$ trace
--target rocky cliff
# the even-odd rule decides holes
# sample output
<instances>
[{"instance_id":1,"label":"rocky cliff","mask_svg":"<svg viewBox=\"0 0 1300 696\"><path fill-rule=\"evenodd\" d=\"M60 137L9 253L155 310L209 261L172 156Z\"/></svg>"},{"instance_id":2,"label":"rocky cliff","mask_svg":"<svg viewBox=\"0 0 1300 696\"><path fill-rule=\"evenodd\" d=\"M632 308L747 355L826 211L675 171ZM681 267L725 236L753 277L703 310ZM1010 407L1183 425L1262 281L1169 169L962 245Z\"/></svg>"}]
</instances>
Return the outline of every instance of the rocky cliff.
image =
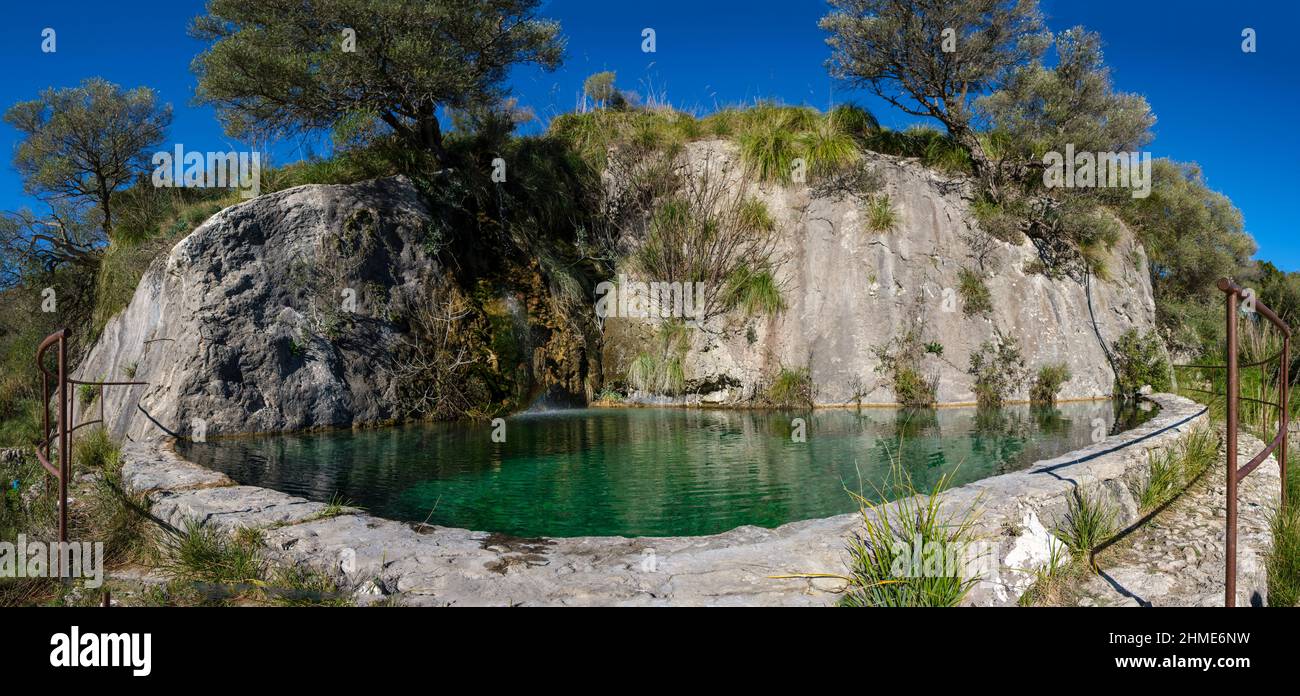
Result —
<instances>
[{"instance_id":1,"label":"rocky cliff","mask_svg":"<svg viewBox=\"0 0 1300 696\"><path fill-rule=\"evenodd\" d=\"M148 385L108 390L105 406L111 431L134 439L274 431L384 423L404 416L391 359L409 331L408 316L423 306L429 285L444 275L425 241L435 216L410 181L400 177L352 185L304 186L263 196L220 211L149 268L126 311L112 319L75 374L82 379L138 379ZM978 228L961 185L908 160L872 155L897 219L889 232L868 231L861 201L800 186L763 186L756 190L777 226L777 269L786 309L772 316L728 318L720 330L694 331L683 365L689 393L669 400L687 403L743 403L761 393L780 369L808 368L817 404L892 404L896 399L873 351L909 326L922 327L925 341L943 348L926 356L925 368L937 381L939 402L973 402L967 367L970 354L998 329L1019 339L1029 368L1064 361L1074 377L1061 389L1063 399L1108 396L1114 378L1102 342L1111 342L1127 328L1151 329L1154 312L1143 249L1126 234L1106 260L1111 278L1085 283L1033 273L1034 246L996 242L977 253L969 241ZM568 395L586 393L624 379L630 362L656 330L648 320L609 319L604 324L602 356L587 356L571 335L553 353L575 356L563 370L548 362L545 335L538 339L535 297L497 293L501 316L487 317L478 361L500 374L530 373L532 382L511 405L525 404L558 383ZM710 161L739 177L735 146L719 141L690 144L687 167ZM991 296L988 311L967 313L958 294L961 269L978 270ZM499 327L515 327L519 336L496 336Z\"/></svg>"},{"instance_id":2,"label":"rocky cliff","mask_svg":"<svg viewBox=\"0 0 1300 696\"><path fill-rule=\"evenodd\" d=\"M1039 254L1028 240L1018 245L988 238L983 248L966 187L911 160L868 153L897 217L890 231L869 231L862 201L850 196L819 194L809 185L761 186L754 190L778 225L779 272L786 309L775 316L722 322L711 331L695 331L683 365L688 393L670 400L685 403L739 403L759 395L780 369L809 369L816 404L890 404L896 401L889 378L879 373L873 348L887 344L909 326L918 327L925 342L943 347L941 354L927 354L922 369L936 381L940 403L969 403L975 400L967 370L970 355L998 329L1018 340L1028 369L1063 361L1073 375L1060 392L1061 399L1103 398L1112 392L1113 372L1101 339L1109 346L1126 328L1153 329L1154 305L1145 252L1127 231L1105 259L1110 279L1085 282L1033 272ZM614 318L606 322L605 379L618 381L636 354L653 339L654 321ZM736 146L722 141L691 143L686 156L689 168L717 167L738 173ZM960 289L962 268L979 275L989 292L989 311L968 313ZM633 401L667 401L633 393Z\"/></svg>"}]
</instances>

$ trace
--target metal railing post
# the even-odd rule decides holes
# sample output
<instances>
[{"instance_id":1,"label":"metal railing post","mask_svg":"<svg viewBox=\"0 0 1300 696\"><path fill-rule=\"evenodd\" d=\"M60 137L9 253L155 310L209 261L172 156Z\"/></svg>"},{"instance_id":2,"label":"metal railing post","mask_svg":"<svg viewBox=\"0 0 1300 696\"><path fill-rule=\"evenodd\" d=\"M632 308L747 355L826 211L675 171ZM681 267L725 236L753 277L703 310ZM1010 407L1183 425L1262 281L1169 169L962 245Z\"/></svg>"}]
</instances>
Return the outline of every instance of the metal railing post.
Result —
<instances>
[{"instance_id":1,"label":"metal railing post","mask_svg":"<svg viewBox=\"0 0 1300 696\"><path fill-rule=\"evenodd\" d=\"M1281 370L1280 402L1282 406L1280 420L1282 434L1282 439L1279 446L1279 455L1278 459L1281 479L1281 511L1285 511L1287 506L1287 441L1289 437L1289 355L1290 337L1284 337Z\"/></svg>"},{"instance_id":2,"label":"metal railing post","mask_svg":"<svg viewBox=\"0 0 1300 696\"><path fill-rule=\"evenodd\" d=\"M68 482L70 475L70 465L71 453L69 433L69 409L67 373L67 338L66 333L58 339L58 362L59 416L58 420L59 436L59 540L62 544L68 542ZM65 576L59 559L58 575L61 579ZM61 549L57 555L60 560L63 554Z\"/></svg>"},{"instance_id":3,"label":"metal railing post","mask_svg":"<svg viewBox=\"0 0 1300 696\"><path fill-rule=\"evenodd\" d=\"M1226 389L1226 484L1225 587L1225 607L1235 607L1236 575L1237 508L1237 438L1239 382L1237 346L1237 322L1238 296L1235 290L1228 290L1226 297L1227 384Z\"/></svg>"}]
</instances>

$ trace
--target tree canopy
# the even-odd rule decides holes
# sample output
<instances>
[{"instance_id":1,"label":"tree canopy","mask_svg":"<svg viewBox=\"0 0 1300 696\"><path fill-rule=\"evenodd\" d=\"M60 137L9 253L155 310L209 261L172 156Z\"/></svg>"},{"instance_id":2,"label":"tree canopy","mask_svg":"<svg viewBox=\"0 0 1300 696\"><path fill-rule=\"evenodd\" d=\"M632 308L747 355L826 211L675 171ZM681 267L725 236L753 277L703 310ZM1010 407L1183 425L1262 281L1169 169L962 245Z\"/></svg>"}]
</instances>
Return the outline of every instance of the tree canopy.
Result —
<instances>
[{"instance_id":1,"label":"tree canopy","mask_svg":"<svg viewBox=\"0 0 1300 696\"><path fill-rule=\"evenodd\" d=\"M985 152L975 133L970 100L1000 88L1010 69L1036 60L1046 48L1048 39L1036 0L983 0L960 2L952 0L829 0L832 10L819 24L829 35L827 42L833 53L827 64L832 75L869 90L906 113L937 119L947 128L951 136L969 152L977 173L984 173L988 166Z\"/></svg>"},{"instance_id":2,"label":"tree canopy","mask_svg":"<svg viewBox=\"0 0 1300 696\"><path fill-rule=\"evenodd\" d=\"M37 99L14 104L4 115L5 121L23 134L12 163L23 179L25 191L60 209L93 207L105 239L113 232L113 195L148 169L151 153L159 148L172 118L172 106L160 104L154 91L145 87L125 90L100 78L91 78L74 88L44 90ZM53 215L45 221L49 224L64 225L71 215ZM56 237L69 238L73 233L65 226Z\"/></svg>"},{"instance_id":3,"label":"tree canopy","mask_svg":"<svg viewBox=\"0 0 1300 696\"><path fill-rule=\"evenodd\" d=\"M197 101L215 106L229 134L240 137L259 132L273 134L330 128L361 118L379 121L408 144L446 160L439 115L442 109L477 109L500 102L506 95L505 80L511 67L530 63L551 71L559 65L564 45L557 23L535 18L540 0L258 0L210 0L206 14L192 22L191 35L211 43L192 63L199 80Z\"/></svg>"}]
</instances>

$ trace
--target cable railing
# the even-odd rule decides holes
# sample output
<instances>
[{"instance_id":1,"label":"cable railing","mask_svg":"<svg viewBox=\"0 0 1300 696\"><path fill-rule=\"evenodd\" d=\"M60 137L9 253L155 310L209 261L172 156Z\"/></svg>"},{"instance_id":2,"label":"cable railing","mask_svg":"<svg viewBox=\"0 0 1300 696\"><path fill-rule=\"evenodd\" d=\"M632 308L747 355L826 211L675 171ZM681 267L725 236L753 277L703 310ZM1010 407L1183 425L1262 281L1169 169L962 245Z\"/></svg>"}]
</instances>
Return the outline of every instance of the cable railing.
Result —
<instances>
[{"instance_id":1,"label":"cable railing","mask_svg":"<svg viewBox=\"0 0 1300 696\"><path fill-rule=\"evenodd\" d=\"M90 382L72 379L68 375L67 342L72 333L66 327L45 337L36 352L36 362L42 378L42 398L41 402L42 422L41 439L36 442L36 456L43 468L58 481L59 542L65 545L68 540L68 483L71 477L71 434L82 427L104 422L104 386L146 385L145 382L102 381ZM68 393L70 386L98 387L99 418L72 425L72 403ZM46 366L46 354L57 346L57 372L51 372ZM50 409L52 398L57 409L56 421L51 424ZM52 447L57 439L57 466Z\"/></svg>"},{"instance_id":2,"label":"cable railing","mask_svg":"<svg viewBox=\"0 0 1300 696\"><path fill-rule=\"evenodd\" d=\"M1190 387L1180 387L1185 390L1224 398L1226 415L1226 485L1225 574L1225 606L1232 607L1236 603L1238 508L1238 485L1275 451L1281 478L1281 507L1287 506L1287 440L1289 425L1289 398L1290 328L1279 316L1251 293L1224 277L1217 282L1217 287L1226 294L1226 365L1175 365L1180 369L1226 370L1225 393ZM1270 322L1282 334L1282 348L1270 357L1244 364L1238 362L1238 318L1242 297L1248 298L1252 310ZM1242 466L1237 467L1239 414L1239 405L1242 400L1278 410L1278 431L1265 447ZM1240 396L1240 369L1267 366L1278 361L1279 389L1277 402Z\"/></svg>"}]
</instances>

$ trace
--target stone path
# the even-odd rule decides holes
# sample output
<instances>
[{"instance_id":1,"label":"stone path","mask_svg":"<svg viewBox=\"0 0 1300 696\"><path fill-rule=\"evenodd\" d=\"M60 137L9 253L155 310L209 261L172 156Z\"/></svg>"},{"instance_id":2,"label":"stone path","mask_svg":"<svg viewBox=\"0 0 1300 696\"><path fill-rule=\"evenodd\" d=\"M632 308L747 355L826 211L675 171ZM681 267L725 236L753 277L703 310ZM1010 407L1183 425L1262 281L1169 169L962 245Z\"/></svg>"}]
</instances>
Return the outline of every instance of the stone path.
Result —
<instances>
[{"instance_id":1,"label":"stone path","mask_svg":"<svg viewBox=\"0 0 1300 696\"><path fill-rule=\"evenodd\" d=\"M1196 484L1155 517L1096 556L1101 573L1087 576L1078 589L1077 605L1086 606L1224 606L1224 540L1226 484L1221 445L1218 461ZM1271 545L1269 520L1277 506L1280 490L1280 478L1276 461L1271 456L1239 484L1238 523L1238 606L1263 606L1267 599L1244 588L1266 586L1265 557ZM1264 447L1258 439L1242 434L1239 440L1238 457L1242 464Z\"/></svg>"}]
</instances>

